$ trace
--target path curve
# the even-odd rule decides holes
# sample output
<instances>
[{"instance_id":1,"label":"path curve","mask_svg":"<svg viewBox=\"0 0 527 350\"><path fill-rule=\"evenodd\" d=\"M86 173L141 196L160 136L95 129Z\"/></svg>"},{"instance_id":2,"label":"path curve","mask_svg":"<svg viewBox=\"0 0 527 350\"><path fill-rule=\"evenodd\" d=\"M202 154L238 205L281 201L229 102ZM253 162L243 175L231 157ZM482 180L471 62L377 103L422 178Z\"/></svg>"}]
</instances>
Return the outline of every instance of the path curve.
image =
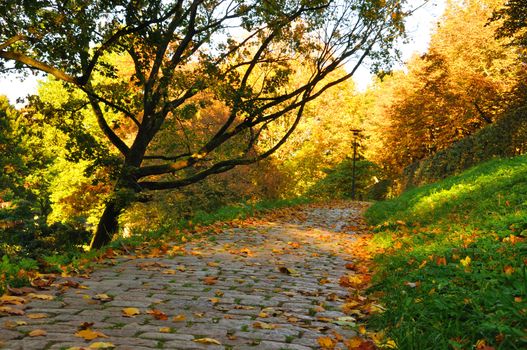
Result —
<instances>
[{"instance_id":1,"label":"path curve","mask_svg":"<svg viewBox=\"0 0 527 350\"><path fill-rule=\"evenodd\" d=\"M109 266L96 269L88 279L76 278L86 289L70 288L62 291L52 290L41 292L55 297L53 301L36 299L22 306L26 315L1 317L0 339L4 349L53 349L86 348L97 342L114 344L117 350L176 349L226 349L306 350L319 348L317 338L336 333L348 338L356 334L352 330L334 323L346 316L340 309L348 291L339 285L339 277L346 273L345 264L351 258L349 247L355 238L354 231L361 221L362 203L329 206L309 206L274 220L255 220L252 225L228 229L204 239L191 242L173 251L174 255L154 258L123 256L108 262ZM104 335L89 341L74 335L85 321L84 327ZM137 308L141 313L134 317L123 317L123 308ZM36 329L43 330L47 335L29 337L30 332ZM95 295L107 294L112 301L94 300ZM45 314L43 318L28 318L32 314ZM208 338L201 343L194 340Z\"/></svg>"}]
</instances>

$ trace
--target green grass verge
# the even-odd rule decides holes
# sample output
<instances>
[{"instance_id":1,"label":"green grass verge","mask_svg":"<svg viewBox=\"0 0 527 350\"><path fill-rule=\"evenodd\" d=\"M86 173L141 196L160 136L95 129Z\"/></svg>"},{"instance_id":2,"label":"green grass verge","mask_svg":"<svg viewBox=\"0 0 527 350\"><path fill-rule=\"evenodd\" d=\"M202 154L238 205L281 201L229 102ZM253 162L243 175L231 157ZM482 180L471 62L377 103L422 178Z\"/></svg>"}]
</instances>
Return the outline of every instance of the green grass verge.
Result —
<instances>
[{"instance_id":1,"label":"green grass verge","mask_svg":"<svg viewBox=\"0 0 527 350\"><path fill-rule=\"evenodd\" d=\"M510 159L494 160L477 166L457 176L448 178L437 183L413 189L392 200L375 203L366 213L367 220L376 227L375 243L385 248L385 252L375 257L378 267L371 292L380 292L387 311L372 318L369 325L387 330L387 335L395 340L400 349L527 349L527 155Z\"/></svg>"}]
</instances>

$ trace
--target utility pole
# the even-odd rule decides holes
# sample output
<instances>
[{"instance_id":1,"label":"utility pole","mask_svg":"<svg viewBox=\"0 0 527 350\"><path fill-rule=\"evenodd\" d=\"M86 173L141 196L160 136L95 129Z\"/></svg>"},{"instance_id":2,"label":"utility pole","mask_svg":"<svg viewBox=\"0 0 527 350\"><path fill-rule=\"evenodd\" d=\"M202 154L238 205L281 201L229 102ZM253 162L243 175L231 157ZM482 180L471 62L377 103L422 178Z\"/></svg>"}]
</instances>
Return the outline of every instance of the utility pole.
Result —
<instances>
[{"instance_id":1,"label":"utility pole","mask_svg":"<svg viewBox=\"0 0 527 350\"><path fill-rule=\"evenodd\" d=\"M355 186L356 180L356 168L357 148L357 141L359 134L361 130L357 129L351 129L351 130L353 134L353 148L352 169L352 192L351 194L352 200L355 200L356 188L356 184Z\"/></svg>"}]
</instances>

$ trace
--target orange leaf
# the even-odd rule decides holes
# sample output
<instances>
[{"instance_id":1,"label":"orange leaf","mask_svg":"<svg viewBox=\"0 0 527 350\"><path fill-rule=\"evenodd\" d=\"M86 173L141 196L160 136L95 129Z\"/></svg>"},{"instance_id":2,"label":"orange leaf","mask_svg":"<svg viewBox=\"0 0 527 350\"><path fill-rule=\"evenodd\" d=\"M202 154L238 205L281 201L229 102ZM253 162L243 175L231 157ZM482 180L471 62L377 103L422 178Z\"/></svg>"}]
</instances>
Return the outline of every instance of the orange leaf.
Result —
<instances>
[{"instance_id":1,"label":"orange leaf","mask_svg":"<svg viewBox=\"0 0 527 350\"><path fill-rule=\"evenodd\" d=\"M506 275L513 275L511 274L515 271L513 267L509 265L508 265L504 267L503 270Z\"/></svg>"},{"instance_id":2,"label":"orange leaf","mask_svg":"<svg viewBox=\"0 0 527 350\"><path fill-rule=\"evenodd\" d=\"M48 316L47 314L43 313L33 313L31 314L27 314L27 317L31 319L38 319L47 318Z\"/></svg>"},{"instance_id":3,"label":"orange leaf","mask_svg":"<svg viewBox=\"0 0 527 350\"><path fill-rule=\"evenodd\" d=\"M152 310L148 310L147 313L148 314L152 315L155 319L160 320L167 320L168 318L168 316L163 312L157 309L150 309Z\"/></svg>"},{"instance_id":4,"label":"orange leaf","mask_svg":"<svg viewBox=\"0 0 527 350\"><path fill-rule=\"evenodd\" d=\"M12 315L24 315L25 313L24 311L19 309L7 306L0 306L0 313L6 313Z\"/></svg>"},{"instance_id":5,"label":"orange leaf","mask_svg":"<svg viewBox=\"0 0 527 350\"><path fill-rule=\"evenodd\" d=\"M217 277L213 276L208 276L203 279L203 283L207 285L213 285L217 283Z\"/></svg>"}]
</instances>

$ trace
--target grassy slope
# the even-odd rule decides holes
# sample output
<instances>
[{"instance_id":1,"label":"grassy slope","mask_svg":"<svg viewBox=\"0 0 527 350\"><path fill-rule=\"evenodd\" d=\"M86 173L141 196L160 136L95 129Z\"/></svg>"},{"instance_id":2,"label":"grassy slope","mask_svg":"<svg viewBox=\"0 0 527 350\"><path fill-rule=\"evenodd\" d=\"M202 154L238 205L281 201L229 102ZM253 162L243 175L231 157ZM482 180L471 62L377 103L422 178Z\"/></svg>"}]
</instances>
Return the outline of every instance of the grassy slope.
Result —
<instances>
[{"instance_id":1,"label":"grassy slope","mask_svg":"<svg viewBox=\"0 0 527 350\"><path fill-rule=\"evenodd\" d=\"M378 269L374 290L380 291L389 310L372 320L372 326L387 328L390 336L396 341L400 349L527 349L527 275L527 155L510 159L496 160L479 165L455 177L408 191L398 198L374 204L366 214L370 223L377 225L376 243L386 248L385 253L377 257Z\"/></svg>"}]
</instances>

